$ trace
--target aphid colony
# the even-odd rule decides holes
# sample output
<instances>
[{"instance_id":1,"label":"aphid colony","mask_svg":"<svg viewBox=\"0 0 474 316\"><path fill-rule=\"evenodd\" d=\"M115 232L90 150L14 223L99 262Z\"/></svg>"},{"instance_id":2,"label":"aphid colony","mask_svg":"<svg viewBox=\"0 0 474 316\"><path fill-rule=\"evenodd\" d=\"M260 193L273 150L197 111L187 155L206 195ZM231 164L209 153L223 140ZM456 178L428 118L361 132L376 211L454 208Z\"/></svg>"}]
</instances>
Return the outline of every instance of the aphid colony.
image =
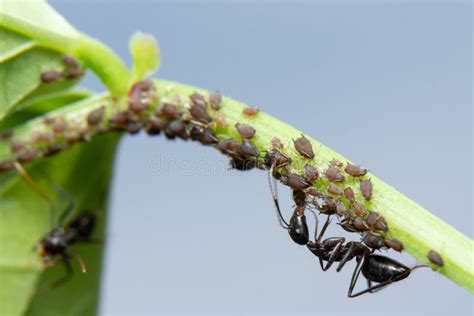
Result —
<instances>
[{"instance_id":1,"label":"aphid colony","mask_svg":"<svg viewBox=\"0 0 474 316\"><path fill-rule=\"evenodd\" d=\"M229 157L231 168L243 171L256 168L268 171L270 187L280 223L295 243L306 246L318 259L323 272L327 270L338 261L337 272L347 263L355 258L356 264L347 294L350 298L374 291L405 278L417 267L409 268L391 258L375 254L377 250L390 248L400 253L405 247L396 238L384 237L389 228L383 216L366 208L373 196L373 182L367 177L367 169L349 162L345 163L333 158L323 170L314 163L316 154L310 141L303 135L293 140L293 149L306 163L301 172L292 169L292 159L285 153L292 148L286 148L279 138L273 137L267 151L262 154L253 141L259 132L251 125L241 122L229 127L224 113L220 111L223 104L221 95L216 92L205 96L196 92L189 95L189 100L161 100L151 81L141 81L134 84L129 91L128 108L109 117L105 105L88 112L83 125L73 124L63 117L47 117L42 121L48 131L34 134L29 141L14 139L12 134L7 131L0 135L1 139L9 141L15 158L11 160L0 162L0 171L13 169L17 163L26 163L40 156L50 156L78 141L89 140L93 135L110 130L117 130L135 134L143 129L150 135L164 134L168 139L188 139L212 146ZM41 255L47 257L60 256L70 274L68 247L77 241L88 241L95 223L95 216L86 212L68 225L61 223L37 244ZM275 178L292 189L295 208L289 222L283 218L271 178ZM361 241L348 241L343 237L323 238L332 216L337 218L339 226L351 233L361 234ZM319 234L316 224L312 241L305 215L307 211L313 212L317 224L319 215L328 216ZM368 282L368 288L357 293L352 293L361 271ZM235 128L235 132L240 138L220 137L216 132L220 128ZM429 261L443 267L442 257L433 251L428 254ZM247 107L242 112L247 118L259 115L259 109ZM358 186L351 185L358 182Z\"/></svg>"}]
</instances>

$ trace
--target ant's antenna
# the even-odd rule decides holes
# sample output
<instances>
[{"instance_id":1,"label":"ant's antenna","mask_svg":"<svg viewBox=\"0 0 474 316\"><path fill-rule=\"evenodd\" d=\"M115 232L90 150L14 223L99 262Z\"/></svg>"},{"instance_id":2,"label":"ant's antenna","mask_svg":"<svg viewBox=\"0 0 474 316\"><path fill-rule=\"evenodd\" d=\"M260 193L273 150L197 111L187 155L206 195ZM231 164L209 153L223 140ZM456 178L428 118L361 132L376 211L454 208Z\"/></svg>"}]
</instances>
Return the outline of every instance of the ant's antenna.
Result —
<instances>
[{"instance_id":1,"label":"ant's antenna","mask_svg":"<svg viewBox=\"0 0 474 316\"><path fill-rule=\"evenodd\" d=\"M87 267L83 259L80 255L79 253L73 253L73 254L78 261L79 264L81 269L82 273L87 273Z\"/></svg>"},{"instance_id":2,"label":"ant's antenna","mask_svg":"<svg viewBox=\"0 0 474 316\"><path fill-rule=\"evenodd\" d=\"M288 229L290 225L286 222L282 215L279 204L277 194L275 193L275 189L273 181L274 181L273 177L271 176L273 173L273 164L268 174L268 180L272 196L278 215L278 219L280 224L284 229Z\"/></svg>"},{"instance_id":3,"label":"ant's antenna","mask_svg":"<svg viewBox=\"0 0 474 316\"><path fill-rule=\"evenodd\" d=\"M56 213L55 207L54 206L51 200L47 194L42 190L40 189L36 183L22 166L19 162L15 161L14 166L17 171L28 183L33 189L35 191L49 204L51 210L51 214L50 223L51 227L54 227L54 220Z\"/></svg>"}]
</instances>

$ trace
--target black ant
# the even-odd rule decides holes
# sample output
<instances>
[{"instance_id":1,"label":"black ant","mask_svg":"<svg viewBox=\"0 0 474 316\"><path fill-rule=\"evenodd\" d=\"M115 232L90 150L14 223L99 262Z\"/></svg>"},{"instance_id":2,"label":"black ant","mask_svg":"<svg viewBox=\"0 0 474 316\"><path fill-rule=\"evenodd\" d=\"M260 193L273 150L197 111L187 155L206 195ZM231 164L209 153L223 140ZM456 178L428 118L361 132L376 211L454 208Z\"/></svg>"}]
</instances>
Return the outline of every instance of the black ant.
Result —
<instances>
[{"instance_id":1,"label":"black ant","mask_svg":"<svg viewBox=\"0 0 474 316\"><path fill-rule=\"evenodd\" d=\"M96 241L91 238L93 232L96 225L97 215L93 212L84 212L66 225L64 223L67 218L74 208L74 202L71 196L56 184L55 188L58 192L60 196L67 200L68 203L58 221L58 225L50 230L33 248L42 258L42 263L46 266L54 265L54 257L60 256L67 274L51 284L50 288L54 288L68 281L73 276L73 270L70 261L72 257L68 250L71 245L80 242L95 243ZM24 177L31 186L45 199L46 199L52 210L52 223L54 220L54 208L53 204L47 195L38 187L34 181L19 163L15 162L15 167L22 177ZM79 263L83 273L87 272L86 265L79 254L73 253Z\"/></svg>"}]
</instances>

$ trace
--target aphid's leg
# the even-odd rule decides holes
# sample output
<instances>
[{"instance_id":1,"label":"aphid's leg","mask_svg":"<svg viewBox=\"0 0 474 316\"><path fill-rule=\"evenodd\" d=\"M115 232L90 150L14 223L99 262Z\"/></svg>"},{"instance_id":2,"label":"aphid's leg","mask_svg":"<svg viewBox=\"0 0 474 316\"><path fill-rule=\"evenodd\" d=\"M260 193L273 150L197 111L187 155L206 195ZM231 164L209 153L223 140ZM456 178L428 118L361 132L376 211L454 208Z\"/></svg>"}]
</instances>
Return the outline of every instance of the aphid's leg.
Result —
<instances>
[{"instance_id":1,"label":"aphid's leg","mask_svg":"<svg viewBox=\"0 0 474 316\"><path fill-rule=\"evenodd\" d=\"M322 268L324 270L322 271L327 271L332 265L333 264L340 253L341 251L341 249L345 241L345 239L344 237L340 237L338 240L337 244L332 251L331 255L328 260L326 266Z\"/></svg>"},{"instance_id":2,"label":"aphid's leg","mask_svg":"<svg viewBox=\"0 0 474 316\"><path fill-rule=\"evenodd\" d=\"M272 176L273 170L273 165L268 173L268 180L270 188L270 189L275 207L278 214L278 219L280 224L284 229L288 229L289 225L285 220L282 215L279 204L277 194L275 193L274 180Z\"/></svg>"},{"instance_id":3,"label":"aphid's leg","mask_svg":"<svg viewBox=\"0 0 474 316\"><path fill-rule=\"evenodd\" d=\"M56 210L54 206L54 205L49 197L36 183L22 166L19 162L15 161L14 166L17 171L39 195L42 198L47 202L49 206L51 211L50 222L50 226L52 229L55 225L54 224L54 220L56 216Z\"/></svg>"}]
</instances>

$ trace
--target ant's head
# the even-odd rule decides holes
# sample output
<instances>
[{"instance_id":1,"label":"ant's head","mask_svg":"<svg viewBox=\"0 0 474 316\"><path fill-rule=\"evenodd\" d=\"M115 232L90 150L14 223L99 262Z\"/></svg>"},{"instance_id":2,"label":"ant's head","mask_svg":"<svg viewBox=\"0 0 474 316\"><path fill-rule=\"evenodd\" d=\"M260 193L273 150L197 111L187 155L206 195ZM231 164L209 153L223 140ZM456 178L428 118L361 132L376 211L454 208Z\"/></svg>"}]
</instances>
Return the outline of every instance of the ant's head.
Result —
<instances>
[{"instance_id":1,"label":"ant's head","mask_svg":"<svg viewBox=\"0 0 474 316\"><path fill-rule=\"evenodd\" d=\"M40 256L44 257L51 256L64 252L67 246L65 238L65 232L63 228L57 228L53 230L37 244L36 249Z\"/></svg>"}]
</instances>

